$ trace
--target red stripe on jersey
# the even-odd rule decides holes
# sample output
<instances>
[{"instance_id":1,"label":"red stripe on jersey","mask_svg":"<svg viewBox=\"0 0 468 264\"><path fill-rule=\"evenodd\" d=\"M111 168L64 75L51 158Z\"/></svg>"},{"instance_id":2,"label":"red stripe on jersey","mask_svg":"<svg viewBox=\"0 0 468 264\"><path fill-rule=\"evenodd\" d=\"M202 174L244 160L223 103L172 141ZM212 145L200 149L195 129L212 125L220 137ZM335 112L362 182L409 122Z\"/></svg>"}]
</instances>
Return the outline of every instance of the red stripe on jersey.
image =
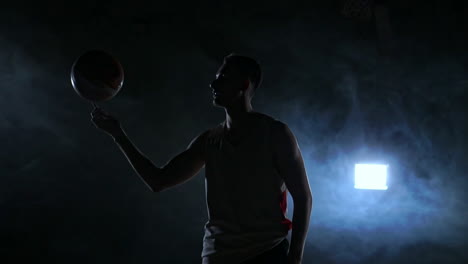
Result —
<instances>
[{"instance_id":1,"label":"red stripe on jersey","mask_svg":"<svg viewBox=\"0 0 468 264\"><path fill-rule=\"evenodd\" d=\"M281 195L280 202L280 207L282 211L283 215L283 219L280 223L287 227L287 230L291 230L292 228L292 222L288 219L286 218L287 202L287 191L283 191Z\"/></svg>"}]
</instances>

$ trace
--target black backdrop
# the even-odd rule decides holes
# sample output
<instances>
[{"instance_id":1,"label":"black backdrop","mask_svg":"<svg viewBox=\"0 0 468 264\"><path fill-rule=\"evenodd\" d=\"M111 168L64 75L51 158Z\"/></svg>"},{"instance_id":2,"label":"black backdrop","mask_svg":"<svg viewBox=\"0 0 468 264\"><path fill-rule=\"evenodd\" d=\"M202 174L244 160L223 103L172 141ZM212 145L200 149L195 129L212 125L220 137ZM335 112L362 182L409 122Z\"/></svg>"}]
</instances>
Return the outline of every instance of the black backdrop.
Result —
<instances>
[{"instance_id":1,"label":"black backdrop","mask_svg":"<svg viewBox=\"0 0 468 264\"><path fill-rule=\"evenodd\" d=\"M224 120L224 111L211 105L209 84L224 56L232 52L253 56L262 64L265 78L253 101L254 108L287 123L296 135L304 157L315 201L303 263L463 263L467 261L467 167L468 40L467 4L460 1L376 1L377 15L372 17L344 16L343 1L295 3L285 2L163 2L96 3L65 2L61 3L17 3L0 11L0 146L0 251L6 263L199 263L204 224L206 220L203 171L187 183L158 194L151 193L139 179L111 139L90 123L91 106L73 91L69 78L70 67L76 57L88 49L105 49L120 59L126 72L124 87L114 99L100 105L120 120L132 141L159 167L185 148L194 136ZM390 165L388 191L362 191L353 188L353 165L359 162L382 162ZM293 207L289 199L289 216Z\"/></svg>"}]
</instances>

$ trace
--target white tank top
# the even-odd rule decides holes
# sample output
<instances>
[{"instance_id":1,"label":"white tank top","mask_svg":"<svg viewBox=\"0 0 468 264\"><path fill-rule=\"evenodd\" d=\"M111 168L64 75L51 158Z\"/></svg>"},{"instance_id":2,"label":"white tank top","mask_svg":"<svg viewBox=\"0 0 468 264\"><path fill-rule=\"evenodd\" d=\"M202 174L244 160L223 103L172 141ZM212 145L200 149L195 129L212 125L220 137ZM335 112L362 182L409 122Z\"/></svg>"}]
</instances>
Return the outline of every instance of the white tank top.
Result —
<instances>
[{"instance_id":1,"label":"white tank top","mask_svg":"<svg viewBox=\"0 0 468 264\"><path fill-rule=\"evenodd\" d=\"M205 155L206 159L205 172L206 199L209 219L205 226L202 256L204 264L238 264L246 260L272 248L281 242L287 235L292 226L291 221L286 218L286 194L287 190L283 180L274 167L270 141L270 128L275 119L260 113L253 113L256 121L247 137L235 147L225 139L224 132L225 122L210 130L205 145Z\"/></svg>"}]
</instances>

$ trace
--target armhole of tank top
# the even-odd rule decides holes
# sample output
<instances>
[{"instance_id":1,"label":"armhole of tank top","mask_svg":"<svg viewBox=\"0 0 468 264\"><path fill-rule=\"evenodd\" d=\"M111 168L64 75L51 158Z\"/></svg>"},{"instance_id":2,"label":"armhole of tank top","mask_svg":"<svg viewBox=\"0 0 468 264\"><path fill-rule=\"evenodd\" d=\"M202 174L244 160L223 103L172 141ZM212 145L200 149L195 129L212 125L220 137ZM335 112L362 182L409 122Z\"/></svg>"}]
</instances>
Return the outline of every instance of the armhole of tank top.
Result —
<instances>
[{"instance_id":1,"label":"armhole of tank top","mask_svg":"<svg viewBox=\"0 0 468 264\"><path fill-rule=\"evenodd\" d=\"M207 135L204 141L204 152L205 158L208 158L209 156L210 147L213 146L217 145L219 142L221 134L222 123L220 124L219 124L215 127L211 129L207 132Z\"/></svg>"},{"instance_id":2,"label":"armhole of tank top","mask_svg":"<svg viewBox=\"0 0 468 264\"><path fill-rule=\"evenodd\" d=\"M202 144L202 154L206 165L207 157L208 157L207 153L208 141L210 134L210 130L207 130L204 134Z\"/></svg>"},{"instance_id":3,"label":"armhole of tank top","mask_svg":"<svg viewBox=\"0 0 468 264\"><path fill-rule=\"evenodd\" d=\"M272 131L274 123L279 120L272 118L274 119L270 120L268 127L268 136L267 134L268 142L268 147L271 154L270 153L270 158L273 169L280 178L283 183L281 187L281 191L283 192L283 191L287 190L287 186L286 186L284 181L281 176L281 175L276 167L275 161L274 159L274 155L273 144L276 142L273 142L272 137Z\"/></svg>"},{"instance_id":4,"label":"armhole of tank top","mask_svg":"<svg viewBox=\"0 0 468 264\"><path fill-rule=\"evenodd\" d=\"M270 154L270 160L272 165L275 166L274 159L274 153L273 146L274 142L272 140L272 133L273 125L276 120L277 119L271 119L273 120L268 120L267 130L267 134L266 138L267 142L268 150ZM274 169L276 170L276 166Z\"/></svg>"}]
</instances>

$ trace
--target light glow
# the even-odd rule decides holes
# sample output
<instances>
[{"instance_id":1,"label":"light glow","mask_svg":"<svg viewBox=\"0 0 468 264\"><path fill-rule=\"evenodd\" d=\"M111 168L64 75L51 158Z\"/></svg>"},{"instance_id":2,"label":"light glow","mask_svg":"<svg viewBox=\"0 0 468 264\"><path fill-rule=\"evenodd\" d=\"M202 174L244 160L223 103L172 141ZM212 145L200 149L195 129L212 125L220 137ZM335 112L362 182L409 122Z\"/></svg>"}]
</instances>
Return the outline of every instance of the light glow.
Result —
<instances>
[{"instance_id":1,"label":"light glow","mask_svg":"<svg viewBox=\"0 0 468 264\"><path fill-rule=\"evenodd\" d=\"M354 187L357 189L364 189L383 190L388 190L387 181L387 171L388 165L376 164L355 164L355 183Z\"/></svg>"}]
</instances>

